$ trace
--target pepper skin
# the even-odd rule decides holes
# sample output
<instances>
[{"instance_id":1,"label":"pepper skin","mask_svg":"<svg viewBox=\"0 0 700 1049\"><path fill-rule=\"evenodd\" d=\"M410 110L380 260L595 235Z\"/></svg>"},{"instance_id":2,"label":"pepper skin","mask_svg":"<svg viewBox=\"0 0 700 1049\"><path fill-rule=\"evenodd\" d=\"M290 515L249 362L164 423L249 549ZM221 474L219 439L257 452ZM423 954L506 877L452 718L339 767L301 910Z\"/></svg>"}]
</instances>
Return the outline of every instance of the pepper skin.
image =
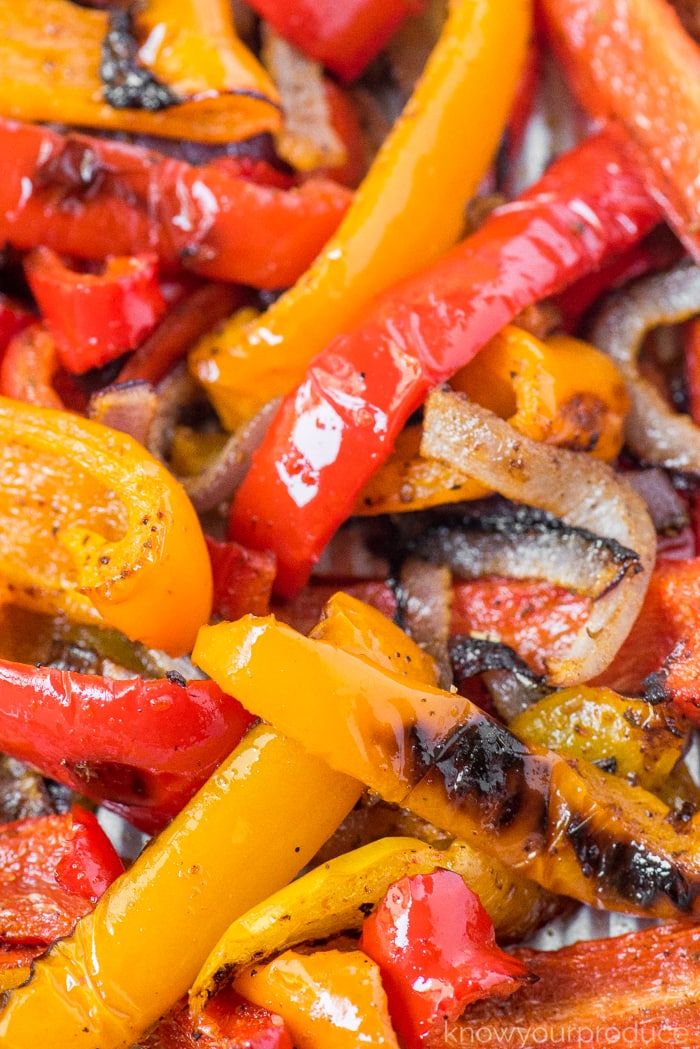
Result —
<instances>
[{"instance_id":1,"label":"pepper skin","mask_svg":"<svg viewBox=\"0 0 700 1049\"><path fill-rule=\"evenodd\" d=\"M382 0L381 4L373 0L345 0L341 5L332 0L252 0L251 6L282 35L304 52L338 74L343 80L352 80L359 76L368 64L383 48L405 17L420 10L424 0Z\"/></svg>"},{"instance_id":2,"label":"pepper skin","mask_svg":"<svg viewBox=\"0 0 700 1049\"><path fill-rule=\"evenodd\" d=\"M193 681L186 685L175 680L119 680L0 661L0 750L33 766L46 775L119 813L146 832L154 833L175 816L241 739L253 720L232 697L225 695L212 681Z\"/></svg>"},{"instance_id":3,"label":"pepper skin","mask_svg":"<svg viewBox=\"0 0 700 1049\"><path fill-rule=\"evenodd\" d=\"M69 935L78 920L90 912L94 904L123 870L123 865L93 814L75 806L69 813L42 817L5 824L0 830L0 944L6 947L47 946L60 937Z\"/></svg>"},{"instance_id":4,"label":"pepper skin","mask_svg":"<svg viewBox=\"0 0 700 1049\"><path fill-rule=\"evenodd\" d=\"M618 148L607 134L599 134L558 160L538 183L515 202L496 210L479 230L441 260L377 298L361 324L335 340L313 361L302 384L286 398L258 450L231 507L230 536L250 547L273 550L278 556L277 592L288 597L300 590L330 537L350 513L363 486L389 455L399 431L432 387L450 378L526 306L554 293L642 237L658 220L658 209L635 174L626 168Z\"/></svg>"},{"instance_id":5,"label":"pepper skin","mask_svg":"<svg viewBox=\"0 0 700 1049\"><path fill-rule=\"evenodd\" d=\"M696 827L683 834L667 820L669 809L654 796L588 764L524 743L462 696L410 681L332 644L303 637L273 619L248 616L235 623L202 628L194 652L195 661L225 689L238 695L246 708L264 718L338 770L360 779L387 800L399 804L460 839L471 843L553 892L568 895L593 906L653 916L697 915L700 911L700 836ZM287 701L291 681L299 681L293 705Z\"/></svg>"},{"instance_id":6,"label":"pepper skin","mask_svg":"<svg viewBox=\"0 0 700 1049\"><path fill-rule=\"evenodd\" d=\"M229 620L235 620L248 612L261 615L268 614L277 561L272 553L250 550L234 542L224 542L205 536L212 567L214 591L213 610L220 617Z\"/></svg>"},{"instance_id":7,"label":"pepper skin","mask_svg":"<svg viewBox=\"0 0 700 1049\"><path fill-rule=\"evenodd\" d=\"M289 950L264 967L254 967L236 980L235 987L240 994L259 1005L282 1015L290 1031L296 1049L354 1049L365 1044L377 1049L400 1049L389 1016L386 996L378 966L360 951L324 950L307 955Z\"/></svg>"},{"instance_id":8,"label":"pepper skin","mask_svg":"<svg viewBox=\"0 0 700 1049\"><path fill-rule=\"evenodd\" d=\"M27 326L32 323L35 318L29 309L5 295L0 293L0 358L13 337Z\"/></svg>"},{"instance_id":9,"label":"pepper skin","mask_svg":"<svg viewBox=\"0 0 700 1049\"><path fill-rule=\"evenodd\" d=\"M151 332L167 307L158 282L158 261L155 255L108 257L101 274L79 273L67 266L51 249L43 247L34 250L25 261L25 273L42 315L54 339L60 363L71 373L78 374L103 365L133 349Z\"/></svg>"},{"instance_id":10,"label":"pepper skin","mask_svg":"<svg viewBox=\"0 0 700 1049\"><path fill-rule=\"evenodd\" d=\"M192 166L148 149L71 133L64 136L46 128L0 120L0 238L22 251L44 245L65 256L103 261L107 244L114 255L125 256L155 251L164 269L186 269L213 279L275 289L292 284L306 269L336 229L351 201L351 193L328 179L310 180L299 188L285 191L234 175L221 165Z\"/></svg>"},{"instance_id":11,"label":"pepper skin","mask_svg":"<svg viewBox=\"0 0 700 1049\"><path fill-rule=\"evenodd\" d=\"M256 59L236 37L228 0L146 0L135 8L133 23L139 44L138 67L152 73L178 103L156 110L137 106L115 107L106 100L100 75L101 53L109 28L108 13L62 0L0 0L0 114L29 121L51 122L214 143L241 140L253 135L276 130L280 123L279 100L275 87Z\"/></svg>"},{"instance_id":12,"label":"pepper skin","mask_svg":"<svg viewBox=\"0 0 700 1049\"><path fill-rule=\"evenodd\" d=\"M493 925L476 894L469 889L458 875L448 870L438 870L431 874L419 874L402 878L389 888L384 898L363 924L360 948L380 966L394 1026L406 1049L420 1049L440 1022L453 1023L470 1003L486 997L507 997L529 979L526 967L497 947Z\"/></svg>"},{"instance_id":13,"label":"pepper skin","mask_svg":"<svg viewBox=\"0 0 700 1049\"><path fill-rule=\"evenodd\" d=\"M81 921L70 938L60 941L48 956L35 965L31 982L13 992L0 1016L0 1042L4 1049L31 1049L50 1044L66 1049L129 1049L184 996L212 947L234 918L292 879L323 844L358 799L355 782L334 772L267 726L254 728L190 803L102 898L93 912Z\"/></svg>"},{"instance_id":14,"label":"pepper skin","mask_svg":"<svg viewBox=\"0 0 700 1049\"><path fill-rule=\"evenodd\" d=\"M199 521L181 485L131 437L69 413L36 408L0 397L0 585L9 601L38 611L61 612L80 622L106 622L132 639L177 655L190 650L198 627L209 619L212 596L211 568Z\"/></svg>"},{"instance_id":15,"label":"pepper skin","mask_svg":"<svg viewBox=\"0 0 700 1049\"><path fill-rule=\"evenodd\" d=\"M612 121L630 150L631 159L643 168L651 188L661 201L672 225L696 260L700 262L700 186L697 175L700 164L700 48L683 29L671 5L665 0L542 0L540 8L545 26L580 99L593 115Z\"/></svg>"},{"instance_id":16,"label":"pepper skin","mask_svg":"<svg viewBox=\"0 0 700 1049\"><path fill-rule=\"evenodd\" d=\"M337 335L357 320L375 295L439 257L459 239L464 227L464 203L477 189L499 144L525 59L531 18L531 0L457 0L418 86L359 189L344 222L302 279L258 319L243 329L234 321L200 342L190 357L191 370L205 387L226 427L231 430L273 398L289 392L303 377L309 362ZM469 141L469 149L454 148L458 140ZM345 4L332 3L335 12L345 11ZM373 5L379 13L386 5L386 0Z\"/></svg>"}]
</instances>

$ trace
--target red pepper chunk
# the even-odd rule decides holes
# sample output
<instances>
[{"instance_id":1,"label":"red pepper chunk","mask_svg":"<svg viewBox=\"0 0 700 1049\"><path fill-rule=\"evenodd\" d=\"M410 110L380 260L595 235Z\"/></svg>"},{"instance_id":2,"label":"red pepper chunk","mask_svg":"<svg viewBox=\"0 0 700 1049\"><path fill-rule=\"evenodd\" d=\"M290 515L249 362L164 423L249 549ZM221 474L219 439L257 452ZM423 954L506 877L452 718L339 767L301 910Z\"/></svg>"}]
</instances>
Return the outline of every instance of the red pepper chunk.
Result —
<instances>
[{"instance_id":1,"label":"red pepper chunk","mask_svg":"<svg viewBox=\"0 0 700 1049\"><path fill-rule=\"evenodd\" d=\"M424 0L304 0L251 0L251 6L282 35L308 55L327 66L345 80L354 80L386 44L407 15L420 11Z\"/></svg>"},{"instance_id":2,"label":"red pepper chunk","mask_svg":"<svg viewBox=\"0 0 700 1049\"><path fill-rule=\"evenodd\" d=\"M479 230L441 260L377 298L359 326L335 339L310 365L305 381L284 400L233 502L229 536L253 548L274 550L278 559L277 591L291 597L302 587L328 540L351 511L364 484L390 453L399 431L433 386L447 380L525 307L557 292L640 239L659 219L659 210L634 172L627 168L615 142L604 133L590 139L555 163L540 181L520 199L495 211Z\"/></svg>"},{"instance_id":3,"label":"red pepper chunk","mask_svg":"<svg viewBox=\"0 0 700 1049\"><path fill-rule=\"evenodd\" d=\"M23 251L43 245L72 258L102 261L107 244L114 255L123 256L155 252L164 271L189 271L209 278L276 290L294 283L312 261L339 224L352 199L350 192L330 180L315 179L289 191L255 183L212 164L197 167L144 148L77 134L62 135L43 127L0 119L0 240Z\"/></svg>"},{"instance_id":4,"label":"red pepper chunk","mask_svg":"<svg viewBox=\"0 0 700 1049\"><path fill-rule=\"evenodd\" d=\"M156 832L178 812L241 739L254 719L235 701L211 681L145 680L118 680L0 661L0 750L30 764L51 777L118 812L145 831Z\"/></svg>"},{"instance_id":5,"label":"red pepper chunk","mask_svg":"<svg viewBox=\"0 0 700 1049\"><path fill-rule=\"evenodd\" d=\"M106 889L123 871L123 865L94 816L85 810L75 807L68 814L42 817L7 824L0 828L0 944L11 947L48 945L58 938L68 935L77 921L91 910L93 905Z\"/></svg>"},{"instance_id":6,"label":"red pepper chunk","mask_svg":"<svg viewBox=\"0 0 700 1049\"><path fill-rule=\"evenodd\" d=\"M455 1021L470 1003L489 996L507 997L528 980L528 971L523 964L497 947L493 925L478 898L455 872L439 870L432 874L404 878L390 887L384 899L364 922L360 945L362 950L379 965L387 993L392 1020L407 1049L420 1049L438 1024Z\"/></svg>"},{"instance_id":7,"label":"red pepper chunk","mask_svg":"<svg viewBox=\"0 0 700 1049\"><path fill-rule=\"evenodd\" d=\"M4 294L0 294L0 357L14 336L35 320L34 315L27 309Z\"/></svg>"},{"instance_id":8,"label":"red pepper chunk","mask_svg":"<svg viewBox=\"0 0 700 1049\"><path fill-rule=\"evenodd\" d=\"M276 559L274 554L264 551L250 550L235 542L222 542L205 535L208 552L211 560L214 589L213 609L215 613L224 619L235 620L247 614L263 616L268 614L276 568Z\"/></svg>"},{"instance_id":9,"label":"red pepper chunk","mask_svg":"<svg viewBox=\"0 0 700 1049\"><path fill-rule=\"evenodd\" d=\"M226 988L210 1001L201 1015L195 1019L190 1012L185 1001L158 1025L144 1044L144 1049L191 1049L195 1045L200 1049L293 1049L289 1033L281 1017L247 1001L230 988Z\"/></svg>"},{"instance_id":10,"label":"red pepper chunk","mask_svg":"<svg viewBox=\"0 0 700 1049\"><path fill-rule=\"evenodd\" d=\"M54 339L60 363L71 373L78 374L103 365L136 347L151 332L167 308L158 281L158 259L152 254L108 258L101 274L77 272L66 265L54 251L42 246L30 253L25 262L25 273L42 314Z\"/></svg>"}]
</instances>

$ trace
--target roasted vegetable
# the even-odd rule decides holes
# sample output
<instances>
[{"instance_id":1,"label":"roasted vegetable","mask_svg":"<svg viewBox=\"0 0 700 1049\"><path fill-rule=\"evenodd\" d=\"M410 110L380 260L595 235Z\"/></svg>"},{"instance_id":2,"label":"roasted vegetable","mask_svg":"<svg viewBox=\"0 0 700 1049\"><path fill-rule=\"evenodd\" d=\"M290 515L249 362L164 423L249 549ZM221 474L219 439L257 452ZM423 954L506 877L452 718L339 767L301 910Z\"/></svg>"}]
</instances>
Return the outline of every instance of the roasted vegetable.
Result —
<instances>
[{"instance_id":1,"label":"roasted vegetable","mask_svg":"<svg viewBox=\"0 0 700 1049\"><path fill-rule=\"evenodd\" d=\"M277 128L280 122L277 92L263 69L235 36L230 6L223 0L147 0L132 11L103 12L62 0L3 0L0 10L0 114L30 121L55 122L210 142L228 142Z\"/></svg>"},{"instance_id":2,"label":"roasted vegetable","mask_svg":"<svg viewBox=\"0 0 700 1049\"><path fill-rule=\"evenodd\" d=\"M456 1020L468 1005L482 998L507 997L529 980L524 964L497 948L493 926L479 899L453 871L438 870L433 873L407 876L392 885L373 913L364 921L360 943L362 950L379 965L387 992L391 1017L406 1049L420 1049L439 1024Z\"/></svg>"},{"instance_id":3,"label":"roasted vegetable","mask_svg":"<svg viewBox=\"0 0 700 1049\"><path fill-rule=\"evenodd\" d=\"M307 365L338 333L357 319L374 296L441 254L457 240L463 228L465 201L476 189L496 149L525 57L530 21L529 0L457 0L412 99L376 159L340 229L299 282L258 319L242 329L236 319L203 339L191 357L192 370L208 391L225 425L232 429L273 397L287 393L303 378ZM458 137L469 137L470 149L454 149ZM387 5L363 4L377 16ZM342 8L334 4L334 24ZM432 191L437 181L441 193Z\"/></svg>"},{"instance_id":4,"label":"roasted vegetable","mask_svg":"<svg viewBox=\"0 0 700 1049\"><path fill-rule=\"evenodd\" d=\"M197 628L208 619L211 607L211 572L200 525L182 488L141 446L125 435L67 413L31 407L0 397L0 464L0 584L11 601L36 610L60 611L81 622L107 622L135 640L178 654L191 648Z\"/></svg>"},{"instance_id":5,"label":"roasted vegetable","mask_svg":"<svg viewBox=\"0 0 700 1049\"><path fill-rule=\"evenodd\" d=\"M378 298L358 325L329 344L310 366L301 385L285 399L232 505L231 536L252 547L273 549L278 556L277 590L288 597L301 587L337 526L350 514L363 485L389 455L398 433L432 388L466 365L487 342L525 307L558 290L640 238L658 219L657 207L629 168L609 135L597 135L557 161L544 177L515 203L496 210L483 226L444 258ZM527 267L510 267L512 258L527 258ZM324 441L322 454L318 453L320 434Z\"/></svg>"},{"instance_id":6,"label":"roasted vegetable","mask_svg":"<svg viewBox=\"0 0 700 1049\"><path fill-rule=\"evenodd\" d=\"M212 681L193 681L188 684L176 674L164 680L112 680L97 676L0 661L0 749L31 764L48 776L118 812L146 831L155 832L175 816L241 739L253 720L234 699L223 694Z\"/></svg>"},{"instance_id":7,"label":"roasted vegetable","mask_svg":"<svg viewBox=\"0 0 700 1049\"><path fill-rule=\"evenodd\" d=\"M134 348L150 333L167 307L157 279L158 272L157 257L150 255L107 258L103 274L78 273L66 266L50 248L39 248L30 254L25 262L26 275L43 317L54 339L60 363L70 372L81 373L103 365Z\"/></svg>"},{"instance_id":8,"label":"roasted vegetable","mask_svg":"<svg viewBox=\"0 0 700 1049\"><path fill-rule=\"evenodd\" d=\"M378 841L324 863L249 911L230 926L205 963L192 988L191 1001L196 1010L202 1009L206 1001L222 986L251 964L260 964L280 953L308 941L322 940L349 930L360 930L367 912L380 901L391 884L399 879L441 868L457 872L479 897L500 935L515 939L527 934L547 912L548 902L529 881L520 878L465 844L456 843L445 849L432 848L418 839L395 837Z\"/></svg>"},{"instance_id":9,"label":"roasted vegetable","mask_svg":"<svg viewBox=\"0 0 700 1049\"><path fill-rule=\"evenodd\" d=\"M560 335L545 342L515 326L507 326L481 352L474 361L455 375L451 385L508 421L518 431L539 441L586 451L607 461L615 458L621 449L627 401L622 375L589 344ZM390 458L370 480L358 499L356 514L403 513L484 496L487 488L441 461L420 456L421 428L413 425L400 434Z\"/></svg>"},{"instance_id":10,"label":"roasted vegetable","mask_svg":"<svg viewBox=\"0 0 700 1049\"><path fill-rule=\"evenodd\" d=\"M697 913L700 860L697 830L683 834L665 820L669 809L651 795L589 765L523 743L465 698L406 680L330 643L305 638L271 619L248 617L234 623L201 629L193 658L223 687L236 694L246 706L340 770L361 779L388 800L398 802L461 839L471 842L549 889L597 906L658 916ZM291 667L300 680L314 681L313 691L303 690L292 707L286 699Z\"/></svg>"},{"instance_id":11,"label":"roasted vegetable","mask_svg":"<svg viewBox=\"0 0 700 1049\"><path fill-rule=\"evenodd\" d=\"M294 744L264 726L253 729L202 790L106 895L70 938L61 941L48 956L35 966L31 982L13 993L0 1018L0 1040L6 1049L35 1049L48 1030L57 1046L81 1045L84 1049L127 1049L184 995L214 943L233 919L292 878L328 836L357 799L355 782L333 773Z\"/></svg>"},{"instance_id":12,"label":"roasted vegetable","mask_svg":"<svg viewBox=\"0 0 700 1049\"><path fill-rule=\"evenodd\" d=\"M47 128L0 120L0 238L20 250L43 246L76 258L103 261L107 244L111 255L125 256L155 251L164 269L186 269L206 277L273 289L293 283L304 271L336 229L350 202L350 193L330 180L314 179L291 191L255 183L216 164L194 166L148 149L79 134L62 135Z\"/></svg>"}]
</instances>

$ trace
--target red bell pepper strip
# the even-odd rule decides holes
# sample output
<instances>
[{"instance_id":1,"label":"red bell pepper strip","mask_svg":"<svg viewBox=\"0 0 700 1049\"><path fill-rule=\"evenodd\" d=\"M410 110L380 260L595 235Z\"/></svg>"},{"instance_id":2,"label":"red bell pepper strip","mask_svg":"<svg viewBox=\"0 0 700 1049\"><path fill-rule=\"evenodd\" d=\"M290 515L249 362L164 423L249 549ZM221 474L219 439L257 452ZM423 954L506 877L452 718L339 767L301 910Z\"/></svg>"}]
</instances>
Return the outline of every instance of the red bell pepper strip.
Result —
<instances>
[{"instance_id":1,"label":"red bell pepper strip","mask_svg":"<svg viewBox=\"0 0 700 1049\"><path fill-rule=\"evenodd\" d=\"M94 903L123 871L122 863L93 815L75 806L69 813L25 820L0 826L0 942L6 946L47 946L58 938L68 935L77 921L92 910Z\"/></svg>"},{"instance_id":2,"label":"red bell pepper strip","mask_svg":"<svg viewBox=\"0 0 700 1049\"><path fill-rule=\"evenodd\" d=\"M23 329L11 339L0 364L0 394L27 403L48 408L62 409L65 405L52 384L59 365L54 338L42 323L35 322Z\"/></svg>"},{"instance_id":3,"label":"red bell pepper strip","mask_svg":"<svg viewBox=\"0 0 700 1049\"><path fill-rule=\"evenodd\" d=\"M31 252L25 260L25 274L43 317L54 339L60 363L71 373L80 374L103 365L133 349L151 332L166 309L166 304L158 282L158 258L152 254L133 256L109 256L100 274L78 272L66 265L51 248L41 247Z\"/></svg>"},{"instance_id":4,"label":"red bell pepper strip","mask_svg":"<svg viewBox=\"0 0 700 1049\"><path fill-rule=\"evenodd\" d=\"M178 301L165 315L156 328L138 348L122 368L117 381L121 383L134 380L146 381L156 385L182 359L196 340L230 315L246 301L243 289L230 285L209 283L195 289Z\"/></svg>"},{"instance_id":5,"label":"red bell pepper strip","mask_svg":"<svg viewBox=\"0 0 700 1049\"><path fill-rule=\"evenodd\" d=\"M142 1049L191 1049L196 1045L197 1049L293 1049L291 1037L281 1017L247 1001L230 988L226 988L210 1001L202 1014L195 1019L191 1014L185 1001L160 1023L146 1040Z\"/></svg>"},{"instance_id":6,"label":"red bell pepper strip","mask_svg":"<svg viewBox=\"0 0 700 1049\"><path fill-rule=\"evenodd\" d=\"M278 560L277 591L288 597L299 590L337 526L349 515L364 484L387 457L402 426L431 389L468 362L506 324L528 305L555 293L639 240L660 219L657 207L634 172L627 168L615 143L605 133L592 138L556 162L543 178L518 200L495 211L481 228L437 263L378 297L359 326L335 339L310 365L305 381L286 398L259 449L231 507L230 536L249 547L275 550Z\"/></svg>"},{"instance_id":7,"label":"red bell pepper strip","mask_svg":"<svg viewBox=\"0 0 700 1049\"><path fill-rule=\"evenodd\" d=\"M387 995L392 1022L406 1049L420 1049L439 1023L454 1022L471 1002L490 996L507 997L529 979L525 965L496 947L494 926L479 899L455 872L440 869L436 873L403 878L390 887L384 899L364 922L360 944L361 949L379 965Z\"/></svg>"},{"instance_id":8,"label":"red bell pepper strip","mask_svg":"<svg viewBox=\"0 0 700 1049\"><path fill-rule=\"evenodd\" d=\"M699 926L671 924L609 939L584 941L557 951L518 950L513 953L540 979L522 988L506 1002L485 1000L472 1006L461 1020L447 1031L442 1045L509 1046L528 1049L544 1046L560 1049L580 1049L584 1046L618 1046L627 1049L687 1049L700 1045L700 1011L697 1004L700 993L700 930Z\"/></svg>"},{"instance_id":9,"label":"red bell pepper strip","mask_svg":"<svg viewBox=\"0 0 700 1049\"><path fill-rule=\"evenodd\" d=\"M66 256L102 261L107 244L115 256L155 252L164 268L177 271L183 268L213 279L273 289L290 286L304 271L339 224L352 198L349 192L332 181L319 179L287 192L251 182L212 165L196 167L143 148L76 134L62 135L47 128L4 120L0 122L0 239L22 250L45 245Z\"/></svg>"},{"instance_id":10,"label":"red bell pepper strip","mask_svg":"<svg viewBox=\"0 0 700 1049\"><path fill-rule=\"evenodd\" d=\"M322 63L345 80L354 80L386 44L405 17L420 10L424 0L342 0L342 4L335 0L251 0L251 6L282 35L306 54Z\"/></svg>"},{"instance_id":11,"label":"red bell pepper strip","mask_svg":"<svg viewBox=\"0 0 700 1049\"><path fill-rule=\"evenodd\" d=\"M250 550L235 542L224 542L205 536L208 551L211 559L214 588L213 611L222 618L233 621L247 614L262 616L269 614L272 589L276 571L276 556L270 552Z\"/></svg>"},{"instance_id":12,"label":"red bell pepper strip","mask_svg":"<svg viewBox=\"0 0 700 1049\"><path fill-rule=\"evenodd\" d=\"M614 121L634 160L642 166L650 186L661 201L674 228L696 260L700 258L700 49L685 31L668 0L541 0L540 7L553 44L569 74L578 97L594 116Z\"/></svg>"},{"instance_id":13,"label":"red bell pepper strip","mask_svg":"<svg viewBox=\"0 0 700 1049\"><path fill-rule=\"evenodd\" d=\"M146 832L155 832L179 811L242 738L254 719L235 701L210 681L180 682L175 675L163 680L118 680L0 661L0 750L38 768L41 772L122 814Z\"/></svg>"}]
</instances>

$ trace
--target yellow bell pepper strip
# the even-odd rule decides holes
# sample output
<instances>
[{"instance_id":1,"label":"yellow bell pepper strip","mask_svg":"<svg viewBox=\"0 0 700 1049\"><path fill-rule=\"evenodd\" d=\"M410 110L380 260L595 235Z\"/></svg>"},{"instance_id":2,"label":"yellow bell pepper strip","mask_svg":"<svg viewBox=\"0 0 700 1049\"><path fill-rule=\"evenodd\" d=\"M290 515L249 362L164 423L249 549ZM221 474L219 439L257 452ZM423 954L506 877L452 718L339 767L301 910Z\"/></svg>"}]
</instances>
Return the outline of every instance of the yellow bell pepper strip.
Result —
<instances>
[{"instance_id":1,"label":"yellow bell pepper strip","mask_svg":"<svg viewBox=\"0 0 700 1049\"><path fill-rule=\"evenodd\" d=\"M200 342L191 355L192 373L204 384L224 424L231 430L276 395L287 393L301 380L309 361L356 318L372 297L436 258L457 241L463 227L464 203L476 189L496 149L514 96L525 59L531 19L531 0L456 0L438 43L413 96L376 159L340 229L297 284L243 332L225 325ZM469 148L455 146L463 139Z\"/></svg>"},{"instance_id":2,"label":"yellow bell pepper strip","mask_svg":"<svg viewBox=\"0 0 700 1049\"><path fill-rule=\"evenodd\" d=\"M366 1045L378 1049L400 1049L390 1018L379 966L361 951L324 950L309 954L287 951L265 967L252 969L238 978L234 989L253 1003L282 1016L291 1034L296 1049L353 1049Z\"/></svg>"},{"instance_id":3,"label":"yellow bell pepper strip","mask_svg":"<svg viewBox=\"0 0 700 1049\"><path fill-rule=\"evenodd\" d=\"M37 611L60 612L79 622L103 622L148 645L177 655L190 650L198 628L209 618L212 598L211 568L199 521L181 485L131 437L69 413L22 404L0 396L0 579L11 602Z\"/></svg>"},{"instance_id":4,"label":"yellow bell pepper strip","mask_svg":"<svg viewBox=\"0 0 700 1049\"><path fill-rule=\"evenodd\" d=\"M683 755L688 735L681 716L673 714L665 704L653 705L642 700L628 699L607 688L575 687L552 694L534 704L515 718L509 725L512 732L521 739L595 764L607 771L626 778L653 793L661 791Z\"/></svg>"},{"instance_id":5,"label":"yellow bell pepper strip","mask_svg":"<svg viewBox=\"0 0 700 1049\"><path fill-rule=\"evenodd\" d=\"M287 950L307 941L322 940L349 930L360 930L368 908L380 902L390 885L402 878L443 868L459 873L467 885L477 894L500 935L518 939L532 931L545 913L548 899L529 882L465 844L456 843L444 850L435 849L416 838L394 837L376 841L321 865L253 908L231 925L207 959L190 992L191 1009L201 1011L221 986L251 964L260 964Z\"/></svg>"},{"instance_id":6,"label":"yellow bell pepper strip","mask_svg":"<svg viewBox=\"0 0 700 1049\"><path fill-rule=\"evenodd\" d=\"M237 696L244 705L339 770L360 779L386 799L398 803L459 838L470 842L554 892L566 894L590 905L654 916L697 915L700 911L700 840L696 828L684 835L666 820L670 810L652 795L589 765L523 742L465 698L411 682L324 641L311 640L270 618L245 617L236 623L202 628L192 657L223 689ZM295 681L295 703L287 701Z\"/></svg>"},{"instance_id":7,"label":"yellow bell pepper strip","mask_svg":"<svg viewBox=\"0 0 700 1049\"><path fill-rule=\"evenodd\" d=\"M32 1049L49 1044L66 1049L128 1049L185 994L211 949L231 921L259 900L291 880L342 820L357 799L355 782L337 774L268 727L254 728L198 794L102 898L93 913L80 922L72 936L60 942L48 956L35 965L31 982L13 993L0 1017L0 1043L4 1049Z\"/></svg>"},{"instance_id":8,"label":"yellow bell pepper strip","mask_svg":"<svg viewBox=\"0 0 700 1049\"><path fill-rule=\"evenodd\" d=\"M277 91L266 72L236 36L228 0L149 0L136 6L134 16L118 11L111 20L109 12L82 7L67 0L0 0L0 115L28 121L44 121L215 143L223 143L278 129L281 121ZM129 74L156 87L156 100L136 96L118 95L107 77L109 60L115 73L115 56L109 54L110 45L135 52L132 69L117 68L123 78Z\"/></svg>"},{"instance_id":9,"label":"yellow bell pepper strip","mask_svg":"<svg viewBox=\"0 0 700 1049\"><path fill-rule=\"evenodd\" d=\"M629 401L622 375L607 356L585 342L566 336L554 336L545 341L516 326L508 326L468 365L455 375L450 385L507 420L522 433L542 442L584 450L606 461L614 459L622 449L624 421ZM390 458L370 480L358 499L355 513L362 516L415 511L437 505L479 498L489 493L485 487L449 465L419 455L421 428L413 425L402 432Z\"/></svg>"}]
</instances>

